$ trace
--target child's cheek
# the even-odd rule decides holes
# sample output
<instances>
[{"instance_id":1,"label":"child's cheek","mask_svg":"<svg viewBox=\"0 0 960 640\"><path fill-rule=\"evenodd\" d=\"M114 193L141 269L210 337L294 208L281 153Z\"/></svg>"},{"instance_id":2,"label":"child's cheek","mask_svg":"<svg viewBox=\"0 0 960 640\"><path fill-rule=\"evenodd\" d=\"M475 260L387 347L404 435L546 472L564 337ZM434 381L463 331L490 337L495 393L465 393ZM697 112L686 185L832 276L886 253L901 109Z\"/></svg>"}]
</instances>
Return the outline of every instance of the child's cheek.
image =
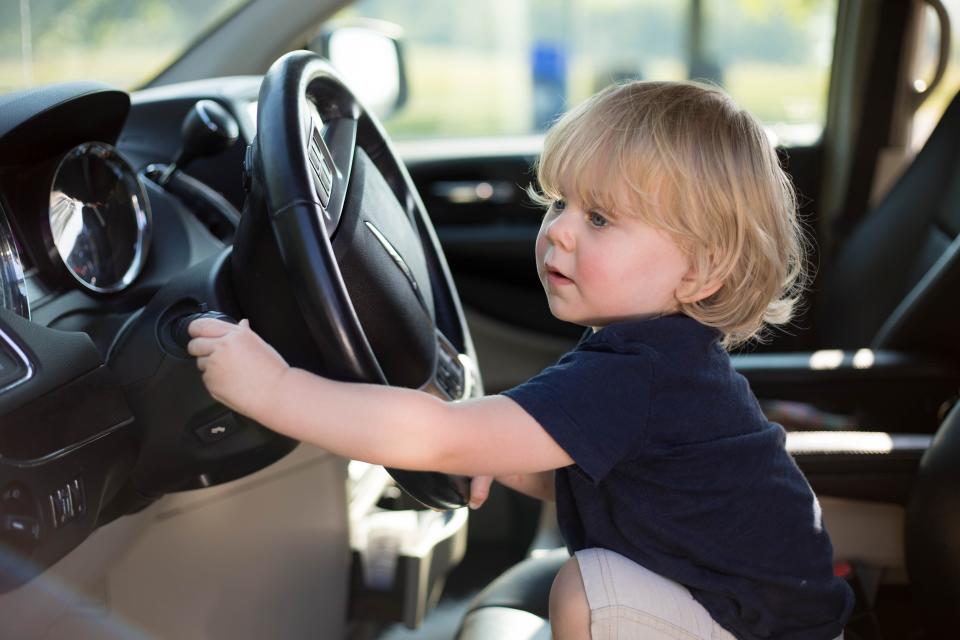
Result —
<instances>
[{"instance_id":1,"label":"child's cheek","mask_svg":"<svg viewBox=\"0 0 960 640\"><path fill-rule=\"evenodd\" d=\"M545 256L547 243L543 228L541 227L536 239L535 248L535 255L538 273L542 270Z\"/></svg>"},{"instance_id":2,"label":"child's cheek","mask_svg":"<svg viewBox=\"0 0 960 640\"><path fill-rule=\"evenodd\" d=\"M577 265L577 281L583 285L590 287L594 285L603 292L609 289L609 284L615 284L618 279L614 273L609 269L611 265L607 265L602 262L595 259L588 252L580 252L578 256Z\"/></svg>"}]
</instances>

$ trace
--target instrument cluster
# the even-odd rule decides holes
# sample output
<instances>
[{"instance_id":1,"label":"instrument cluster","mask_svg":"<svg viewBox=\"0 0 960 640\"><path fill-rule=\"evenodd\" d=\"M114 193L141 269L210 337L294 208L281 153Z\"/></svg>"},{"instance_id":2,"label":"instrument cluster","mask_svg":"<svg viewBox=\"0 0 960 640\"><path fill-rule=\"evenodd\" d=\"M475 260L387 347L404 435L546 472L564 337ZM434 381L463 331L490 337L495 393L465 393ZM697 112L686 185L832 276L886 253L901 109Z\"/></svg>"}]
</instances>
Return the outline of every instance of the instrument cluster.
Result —
<instances>
[{"instance_id":1,"label":"instrument cluster","mask_svg":"<svg viewBox=\"0 0 960 640\"><path fill-rule=\"evenodd\" d=\"M150 229L150 208L143 186L134 171L113 146L104 143L94 142L81 144L65 154L55 172L50 193L48 220L52 240L57 254L70 273L82 287L97 293L111 293L125 289L136 279L144 265L149 247Z\"/></svg>"},{"instance_id":2,"label":"instrument cluster","mask_svg":"<svg viewBox=\"0 0 960 640\"><path fill-rule=\"evenodd\" d=\"M142 183L136 172L112 145L102 142L84 142L62 154L40 185L47 195L30 201L29 212L9 204L7 213L0 207L0 307L11 310L26 318L31 317L24 276L25 264L29 276L31 264L29 247L46 256L35 256L59 271L64 270L71 275L62 277L89 293L96 295L117 293L133 285L143 268L150 248L152 221L149 201ZM16 238L18 232L43 237ZM24 187L38 188L32 179Z\"/></svg>"},{"instance_id":3,"label":"instrument cluster","mask_svg":"<svg viewBox=\"0 0 960 640\"><path fill-rule=\"evenodd\" d=\"M30 317L29 307L26 290L23 268L19 253L18 246L10 225L3 208L0 206L0 308L12 311L26 318Z\"/></svg>"}]
</instances>

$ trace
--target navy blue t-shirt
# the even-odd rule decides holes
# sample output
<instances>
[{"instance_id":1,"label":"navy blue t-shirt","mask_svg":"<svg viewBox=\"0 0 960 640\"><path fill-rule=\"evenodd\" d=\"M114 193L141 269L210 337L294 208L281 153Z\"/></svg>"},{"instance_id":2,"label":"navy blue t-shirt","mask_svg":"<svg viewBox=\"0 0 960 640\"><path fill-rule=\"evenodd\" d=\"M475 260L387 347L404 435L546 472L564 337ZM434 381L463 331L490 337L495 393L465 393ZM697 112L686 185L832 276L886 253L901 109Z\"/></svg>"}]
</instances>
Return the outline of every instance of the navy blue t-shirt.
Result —
<instances>
[{"instance_id":1,"label":"navy blue t-shirt","mask_svg":"<svg viewBox=\"0 0 960 640\"><path fill-rule=\"evenodd\" d=\"M733 369L728 354L719 344L719 332L681 314L652 319L614 323L584 338L576 349L531 380L503 393L524 408L572 458L575 464L556 470L556 499L560 530L570 551L596 547L612 550L663 576L684 585L720 625L741 639L832 639L839 636L854 604L852 590L832 572L832 546L821 521L819 504L800 470L786 451L784 429L767 421L745 379Z\"/></svg>"}]
</instances>

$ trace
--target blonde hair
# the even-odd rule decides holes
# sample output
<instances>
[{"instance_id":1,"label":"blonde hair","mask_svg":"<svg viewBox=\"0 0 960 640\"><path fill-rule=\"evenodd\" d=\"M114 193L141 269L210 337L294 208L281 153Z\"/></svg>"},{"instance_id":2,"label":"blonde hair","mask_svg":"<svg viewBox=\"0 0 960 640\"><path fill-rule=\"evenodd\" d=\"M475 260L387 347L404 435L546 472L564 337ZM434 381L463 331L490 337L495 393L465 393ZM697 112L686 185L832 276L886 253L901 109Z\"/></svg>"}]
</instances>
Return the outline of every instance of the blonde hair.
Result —
<instances>
[{"instance_id":1,"label":"blonde hair","mask_svg":"<svg viewBox=\"0 0 960 640\"><path fill-rule=\"evenodd\" d=\"M699 301L680 305L681 312L722 332L724 346L730 348L758 336L765 323L782 325L790 320L806 279L804 238L798 221L796 194L760 124L719 88L695 83L633 82L609 87L561 117L549 131L536 170L541 192L528 189L535 201L544 205L561 198L573 198L587 207L596 207L616 215L639 216L645 223L668 232L688 255L701 283L722 281L719 291Z\"/></svg>"}]
</instances>

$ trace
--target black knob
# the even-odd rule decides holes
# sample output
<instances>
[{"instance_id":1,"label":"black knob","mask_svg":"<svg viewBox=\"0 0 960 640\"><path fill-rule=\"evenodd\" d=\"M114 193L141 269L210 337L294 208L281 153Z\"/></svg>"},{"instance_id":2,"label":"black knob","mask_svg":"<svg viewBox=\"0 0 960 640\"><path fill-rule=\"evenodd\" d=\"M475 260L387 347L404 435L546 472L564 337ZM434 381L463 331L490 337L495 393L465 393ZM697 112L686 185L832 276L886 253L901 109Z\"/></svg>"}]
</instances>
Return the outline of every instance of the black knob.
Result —
<instances>
[{"instance_id":1,"label":"black knob","mask_svg":"<svg viewBox=\"0 0 960 640\"><path fill-rule=\"evenodd\" d=\"M203 311L182 316L172 321L170 329L170 335L176 345L185 351L191 338L188 331L189 323L201 318L212 318L235 324L237 324L237 320L226 314L216 311Z\"/></svg>"},{"instance_id":2,"label":"black knob","mask_svg":"<svg viewBox=\"0 0 960 640\"><path fill-rule=\"evenodd\" d=\"M196 102L184 119L181 129L182 146L173 160L157 181L164 186L177 169L184 167L195 158L215 155L227 149L235 143L239 135L239 126L234 116L218 103L212 100L205 99Z\"/></svg>"}]
</instances>

